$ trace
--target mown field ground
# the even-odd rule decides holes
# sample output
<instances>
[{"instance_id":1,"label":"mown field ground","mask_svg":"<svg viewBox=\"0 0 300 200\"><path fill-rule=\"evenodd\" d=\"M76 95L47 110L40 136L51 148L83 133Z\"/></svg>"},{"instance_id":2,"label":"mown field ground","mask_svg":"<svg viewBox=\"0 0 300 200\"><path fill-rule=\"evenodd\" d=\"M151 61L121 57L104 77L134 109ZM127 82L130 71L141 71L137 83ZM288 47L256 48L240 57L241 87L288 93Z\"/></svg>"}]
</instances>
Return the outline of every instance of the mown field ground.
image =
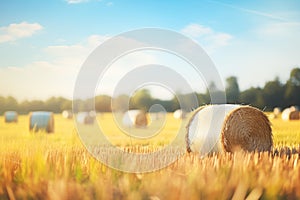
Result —
<instances>
[{"instance_id":1,"label":"mown field ground","mask_svg":"<svg viewBox=\"0 0 300 200\"><path fill-rule=\"evenodd\" d=\"M19 116L19 123L4 124L4 118L0 116L0 199L154 199L246 199L300 199L300 121L285 122L280 119L271 119L273 132L274 148L272 152L260 153L218 153L200 158L197 154L186 154L169 166L154 172L142 174L121 172L110 168L98 161L89 154L79 139L72 120L64 119L59 115L55 115L55 134L46 134L42 132L30 133L28 129L29 125L28 116ZM117 146L137 149L143 151L151 151L169 144L174 138L180 124L180 120L175 120L170 113L167 117L167 122L161 133L147 140L133 139L121 133L113 123L111 114L104 114L98 117L103 130L111 142Z\"/></svg>"}]
</instances>

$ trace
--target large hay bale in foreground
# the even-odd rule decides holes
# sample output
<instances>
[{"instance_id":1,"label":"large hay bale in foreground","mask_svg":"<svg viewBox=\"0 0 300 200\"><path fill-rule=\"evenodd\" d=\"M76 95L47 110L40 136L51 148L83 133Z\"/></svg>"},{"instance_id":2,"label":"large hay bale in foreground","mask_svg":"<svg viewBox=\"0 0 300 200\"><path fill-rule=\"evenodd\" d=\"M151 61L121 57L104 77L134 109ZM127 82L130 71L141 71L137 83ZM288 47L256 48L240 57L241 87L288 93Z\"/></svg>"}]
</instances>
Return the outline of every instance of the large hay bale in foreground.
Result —
<instances>
[{"instance_id":1,"label":"large hay bale in foreground","mask_svg":"<svg viewBox=\"0 0 300 200\"><path fill-rule=\"evenodd\" d=\"M62 113L63 118L68 119L72 119L73 117L73 112L70 110L64 110Z\"/></svg>"},{"instance_id":2,"label":"large hay bale in foreground","mask_svg":"<svg viewBox=\"0 0 300 200\"><path fill-rule=\"evenodd\" d=\"M76 117L77 122L81 124L94 124L95 118L96 120L96 114L95 116L94 112L79 112Z\"/></svg>"},{"instance_id":3,"label":"large hay bale in foreground","mask_svg":"<svg viewBox=\"0 0 300 200\"><path fill-rule=\"evenodd\" d=\"M202 155L212 152L223 152L221 151L233 152L240 149L248 151L270 151L273 144L272 137L272 132L268 118L263 112L255 108L248 106L225 104L221 105L210 105L201 107L194 112L187 127L187 132L186 139L188 152L198 152Z\"/></svg>"},{"instance_id":4,"label":"large hay bale in foreground","mask_svg":"<svg viewBox=\"0 0 300 200\"><path fill-rule=\"evenodd\" d=\"M299 115L299 111L295 108L297 107L292 106L292 107L284 109L282 113L282 120L288 121L289 120L299 120L300 116Z\"/></svg>"},{"instance_id":5,"label":"large hay bale in foreground","mask_svg":"<svg viewBox=\"0 0 300 200\"><path fill-rule=\"evenodd\" d=\"M5 123L9 123L13 122L17 123L18 121L18 116L17 112L13 111L7 111L4 113Z\"/></svg>"},{"instance_id":6,"label":"large hay bale in foreground","mask_svg":"<svg viewBox=\"0 0 300 200\"><path fill-rule=\"evenodd\" d=\"M36 112L31 112L29 115L29 130L32 131L32 130L36 131L43 130L47 132L47 133L51 133L54 132L54 116L52 112L42 111L38 111Z\"/></svg>"},{"instance_id":7,"label":"large hay bale in foreground","mask_svg":"<svg viewBox=\"0 0 300 200\"><path fill-rule=\"evenodd\" d=\"M147 116L145 112L141 110L129 110L124 113L122 121L123 125L127 127L146 127L148 124L148 120Z\"/></svg>"}]
</instances>

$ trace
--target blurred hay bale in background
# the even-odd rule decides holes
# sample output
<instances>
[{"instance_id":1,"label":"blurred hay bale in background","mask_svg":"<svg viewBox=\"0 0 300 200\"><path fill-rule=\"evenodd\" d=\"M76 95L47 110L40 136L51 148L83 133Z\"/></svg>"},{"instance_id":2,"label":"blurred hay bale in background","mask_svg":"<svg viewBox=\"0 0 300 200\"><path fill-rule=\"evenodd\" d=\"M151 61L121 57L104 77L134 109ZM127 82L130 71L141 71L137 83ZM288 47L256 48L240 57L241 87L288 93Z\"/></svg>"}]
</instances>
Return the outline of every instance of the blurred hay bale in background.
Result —
<instances>
[{"instance_id":1,"label":"blurred hay bale in background","mask_svg":"<svg viewBox=\"0 0 300 200\"><path fill-rule=\"evenodd\" d=\"M76 117L77 122L81 124L94 124L94 122L96 119L96 115L95 113L91 111L92 112L79 112Z\"/></svg>"},{"instance_id":2,"label":"blurred hay bale in background","mask_svg":"<svg viewBox=\"0 0 300 200\"><path fill-rule=\"evenodd\" d=\"M18 121L18 113L15 111L7 111L4 113L5 123L9 123L13 122L17 123Z\"/></svg>"},{"instance_id":3,"label":"blurred hay bale in background","mask_svg":"<svg viewBox=\"0 0 300 200\"><path fill-rule=\"evenodd\" d=\"M122 121L123 125L127 127L140 127L138 128L146 127L148 124L148 120L147 116L145 112L141 110L129 110L124 113Z\"/></svg>"},{"instance_id":4,"label":"blurred hay bale in background","mask_svg":"<svg viewBox=\"0 0 300 200\"><path fill-rule=\"evenodd\" d=\"M64 110L62 113L63 118L70 119L74 118L73 117L73 112L70 110Z\"/></svg>"},{"instance_id":5,"label":"blurred hay bale in background","mask_svg":"<svg viewBox=\"0 0 300 200\"><path fill-rule=\"evenodd\" d=\"M178 109L179 110L175 110L173 114L173 117L176 119L182 119L186 118L186 112L184 110Z\"/></svg>"},{"instance_id":6,"label":"blurred hay bale in background","mask_svg":"<svg viewBox=\"0 0 300 200\"><path fill-rule=\"evenodd\" d=\"M289 120L299 120L300 118L298 108L294 106L291 106L291 107L284 109L281 116L282 116L282 120L288 121Z\"/></svg>"},{"instance_id":7,"label":"blurred hay bale in background","mask_svg":"<svg viewBox=\"0 0 300 200\"><path fill-rule=\"evenodd\" d=\"M31 112L29 115L29 130L32 131L32 130L36 132L36 131L43 130L47 132L48 133L50 133L54 132L54 116L52 112L42 111L39 111L35 112Z\"/></svg>"}]
</instances>

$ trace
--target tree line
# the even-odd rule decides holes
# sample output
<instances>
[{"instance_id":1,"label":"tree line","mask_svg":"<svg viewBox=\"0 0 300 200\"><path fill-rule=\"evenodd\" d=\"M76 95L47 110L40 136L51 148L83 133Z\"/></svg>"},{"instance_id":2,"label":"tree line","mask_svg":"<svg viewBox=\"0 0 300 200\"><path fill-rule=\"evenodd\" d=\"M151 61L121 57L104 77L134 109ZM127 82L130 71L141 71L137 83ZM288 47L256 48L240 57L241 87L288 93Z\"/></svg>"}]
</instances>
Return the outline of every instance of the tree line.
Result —
<instances>
[{"instance_id":1,"label":"tree line","mask_svg":"<svg viewBox=\"0 0 300 200\"><path fill-rule=\"evenodd\" d=\"M252 87L243 91L240 91L237 77L233 76L226 78L226 89L225 91L227 103L238 103L255 106L266 111L270 111L275 107L285 108L294 105L300 105L300 68L295 68L290 72L290 76L286 83L282 83L277 76L274 80L266 82L263 87ZM162 105L166 111L171 112L175 111L183 106L192 104L193 97L195 96L200 106L211 103L211 94L222 96L222 91L219 91L212 82L205 93L185 94L178 94L170 100L163 100L152 97L150 91L144 89L137 92L131 97L125 95L121 95L113 99L107 95L100 95L95 97L95 99L82 100L74 100L74 109L77 111L87 111L92 110L94 106L97 112L110 112L113 110L120 111L124 111L128 109L141 109L148 111L151 106L155 104ZM0 114L3 114L5 111L12 110L16 111L21 114L26 114L32 111L44 110L51 111L55 113L60 113L64 110L72 110L72 100L61 97L52 97L45 101L37 100L18 102L14 97L0 97ZM91 103L95 100L95 104Z\"/></svg>"}]
</instances>

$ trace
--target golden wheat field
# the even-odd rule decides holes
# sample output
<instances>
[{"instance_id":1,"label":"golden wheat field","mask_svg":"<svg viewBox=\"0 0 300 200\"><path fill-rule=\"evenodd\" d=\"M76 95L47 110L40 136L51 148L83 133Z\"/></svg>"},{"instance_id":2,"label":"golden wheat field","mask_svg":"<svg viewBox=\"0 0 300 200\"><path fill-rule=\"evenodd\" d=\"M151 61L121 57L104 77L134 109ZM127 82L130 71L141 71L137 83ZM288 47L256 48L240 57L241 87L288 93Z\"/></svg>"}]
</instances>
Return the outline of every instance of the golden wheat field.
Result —
<instances>
[{"instance_id":1,"label":"golden wheat field","mask_svg":"<svg viewBox=\"0 0 300 200\"><path fill-rule=\"evenodd\" d=\"M59 115L55 115L55 134L47 134L42 132L34 133L29 132L28 116L19 116L19 123L4 123L4 119L0 116L0 199L149 199L153 200L166 199L300 199L300 121L285 122L280 119L271 119L273 132L274 148L272 152L262 153L248 153L244 152L232 153L218 153L203 157L187 153L172 164L160 170L154 172L141 174L121 172L110 168L98 161L89 154L79 139L73 120L65 119ZM181 124L169 114L165 126L159 134L147 140L138 140L122 135L118 128L113 123L111 114L106 113L98 117L104 132L112 143L117 146L135 149L137 151L154 151L170 143Z\"/></svg>"}]
</instances>

